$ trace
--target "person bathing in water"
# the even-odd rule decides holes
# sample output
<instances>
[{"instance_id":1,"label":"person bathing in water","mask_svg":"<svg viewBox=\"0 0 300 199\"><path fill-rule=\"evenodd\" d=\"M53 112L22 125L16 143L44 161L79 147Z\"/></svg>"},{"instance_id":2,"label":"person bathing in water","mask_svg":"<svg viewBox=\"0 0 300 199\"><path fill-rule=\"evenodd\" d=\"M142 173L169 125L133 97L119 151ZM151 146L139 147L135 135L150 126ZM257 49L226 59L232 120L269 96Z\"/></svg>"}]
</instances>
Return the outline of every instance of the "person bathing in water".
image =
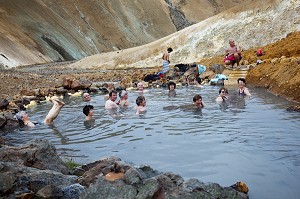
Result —
<instances>
[{"instance_id":1,"label":"person bathing in water","mask_svg":"<svg viewBox=\"0 0 300 199\"><path fill-rule=\"evenodd\" d=\"M86 120L89 121L93 119L94 113L94 107L91 105L86 105L85 107L84 105L83 112L86 116Z\"/></svg>"},{"instance_id":2,"label":"person bathing in water","mask_svg":"<svg viewBox=\"0 0 300 199\"><path fill-rule=\"evenodd\" d=\"M228 90L225 88L223 87L219 89L219 94L217 98L216 97L216 102L226 102L228 99Z\"/></svg>"},{"instance_id":3,"label":"person bathing in water","mask_svg":"<svg viewBox=\"0 0 300 199\"><path fill-rule=\"evenodd\" d=\"M108 110L117 109L118 107L118 106L115 101L116 101L117 97L117 92L114 90L113 90L109 92L109 98L106 102L105 104L105 108Z\"/></svg>"},{"instance_id":4,"label":"person bathing in water","mask_svg":"<svg viewBox=\"0 0 300 199\"><path fill-rule=\"evenodd\" d=\"M175 97L176 95L176 91L175 90L176 86L175 82L170 81L168 84L169 93L168 96L171 97Z\"/></svg>"},{"instance_id":5,"label":"person bathing in water","mask_svg":"<svg viewBox=\"0 0 300 199\"><path fill-rule=\"evenodd\" d=\"M146 112L146 100L144 96L138 96L136 100L136 106L137 104L136 108L135 106L136 114L142 114Z\"/></svg>"},{"instance_id":6,"label":"person bathing in water","mask_svg":"<svg viewBox=\"0 0 300 199\"><path fill-rule=\"evenodd\" d=\"M53 98L55 99L51 99L51 100L53 104L52 108L50 110L44 120L44 123L47 124L51 124L55 120L59 113L61 109L65 104L64 102L57 100L59 99ZM16 114L16 117L20 124L23 125L30 127L34 127L37 123L30 121L30 119L28 115L25 111L21 111Z\"/></svg>"},{"instance_id":7,"label":"person bathing in water","mask_svg":"<svg viewBox=\"0 0 300 199\"><path fill-rule=\"evenodd\" d=\"M237 80L239 88L238 90L238 94L241 96L251 96L251 95L247 87L245 87L246 85L246 80L244 78L240 78Z\"/></svg>"},{"instance_id":8,"label":"person bathing in water","mask_svg":"<svg viewBox=\"0 0 300 199\"><path fill-rule=\"evenodd\" d=\"M119 93L120 100L116 103L122 108L128 107L130 104L128 100L128 95L127 91L123 90Z\"/></svg>"},{"instance_id":9,"label":"person bathing in water","mask_svg":"<svg viewBox=\"0 0 300 199\"><path fill-rule=\"evenodd\" d=\"M193 98L193 102L194 106L198 109L200 108L204 108L204 105L202 101L202 96L198 94L196 94Z\"/></svg>"},{"instance_id":10,"label":"person bathing in water","mask_svg":"<svg viewBox=\"0 0 300 199\"><path fill-rule=\"evenodd\" d=\"M141 94L142 93L144 93L148 91L144 89L144 86L142 82L139 82L137 85L137 92Z\"/></svg>"}]
</instances>

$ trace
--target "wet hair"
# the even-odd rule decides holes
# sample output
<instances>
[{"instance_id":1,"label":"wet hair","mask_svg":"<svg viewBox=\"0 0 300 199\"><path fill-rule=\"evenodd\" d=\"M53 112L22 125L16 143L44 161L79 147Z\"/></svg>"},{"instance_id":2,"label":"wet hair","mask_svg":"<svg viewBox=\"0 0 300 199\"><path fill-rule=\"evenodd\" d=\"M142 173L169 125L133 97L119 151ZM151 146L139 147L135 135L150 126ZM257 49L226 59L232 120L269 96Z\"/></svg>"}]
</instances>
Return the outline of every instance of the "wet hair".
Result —
<instances>
[{"instance_id":1,"label":"wet hair","mask_svg":"<svg viewBox=\"0 0 300 199\"><path fill-rule=\"evenodd\" d=\"M238 84L240 80L241 81L245 84L246 84L246 80L243 78L238 78L237 81Z\"/></svg>"},{"instance_id":2,"label":"wet hair","mask_svg":"<svg viewBox=\"0 0 300 199\"><path fill-rule=\"evenodd\" d=\"M174 82L170 81L168 84L168 88L170 91L170 85L174 85L174 90L176 88L176 84Z\"/></svg>"},{"instance_id":3,"label":"wet hair","mask_svg":"<svg viewBox=\"0 0 300 199\"><path fill-rule=\"evenodd\" d=\"M167 50L168 52L172 52L173 50L173 49L169 47Z\"/></svg>"},{"instance_id":4,"label":"wet hair","mask_svg":"<svg viewBox=\"0 0 300 199\"><path fill-rule=\"evenodd\" d=\"M93 109L95 108L91 105L87 105L83 107L83 112L87 117L91 109Z\"/></svg>"},{"instance_id":5,"label":"wet hair","mask_svg":"<svg viewBox=\"0 0 300 199\"><path fill-rule=\"evenodd\" d=\"M221 87L219 90L219 94L221 94L221 91L224 90L226 94L228 94L228 90L224 87Z\"/></svg>"},{"instance_id":6,"label":"wet hair","mask_svg":"<svg viewBox=\"0 0 300 199\"><path fill-rule=\"evenodd\" d=\"M126 93L127 95L127 91L125 90L121 90L119 93L119 97L122 98Z\"/></svg>"},{"instance_id":7,"label":"wet hair","mask_svg":"<svg viewBox=\"0 0 300 199\"><path fill-rule=\"evenodd\" d=\"M111 97L113 93L117 94L117 91L113 90L109 92L109 97Z\"/></svg>"},{"instance_id":8,"label":"wet hair","mask_svg":"<svg viewBox=\"0 0 300 199\"><path fill-rule=\"evenodd\" d=\"M198 94L196 94L193 98L193 102L195 102L200 99L202 100L202 96L201 96Z\"/></svg>"},{"instance_id":9,"label":"wet hair","mask_svg":"<svg viewBox=\"0 0 300 199\"><path fill-rule=\"evenodd\" d=\"M145 99L145 97L143 96L138 96L136 100L136 104L139 106Z\"/></svg>"},{"instance_id":10,"label":"wet hair","mask_svg":"<svg viewBox=\"0 0 300 199\"><path fill-rule=\"evenodd\" d=\"M200 85L202 81L200 77L196 77L195 79Z\"/></svg>"}]
</instances>

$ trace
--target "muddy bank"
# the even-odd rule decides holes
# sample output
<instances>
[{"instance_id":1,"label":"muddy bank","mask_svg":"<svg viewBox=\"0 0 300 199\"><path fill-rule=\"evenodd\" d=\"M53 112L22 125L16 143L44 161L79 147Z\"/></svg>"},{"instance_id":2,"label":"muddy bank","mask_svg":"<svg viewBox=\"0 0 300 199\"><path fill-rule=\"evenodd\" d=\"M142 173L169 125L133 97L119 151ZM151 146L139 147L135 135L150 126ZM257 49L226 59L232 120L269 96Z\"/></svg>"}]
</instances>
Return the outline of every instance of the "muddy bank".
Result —
<instances>
[{"instance_id":1,"label":"muddy bank","mask_svg":"<svg viewBox=\"0 0 300 199\"><path fill-rule=\"evenodd\" d=\"M243 64L247 65L251 65L255 67L248 73L246 78L248 85L266 88L269 91L276 95L281 96L291 101L300 102L300 42L300 32L295 32L287 35L287 37L280 40L274 43L263 46L259 46L246 50L242 53L243 57ZM223 55L218 56L201 60L200 62L205 65L211 66L215 63L223 63ZM261 48L264 54L261 56L256 56L256 50ZM263 62L258 65L256 64L257 60L262 60Z\"/></svg>"}]
</instances>

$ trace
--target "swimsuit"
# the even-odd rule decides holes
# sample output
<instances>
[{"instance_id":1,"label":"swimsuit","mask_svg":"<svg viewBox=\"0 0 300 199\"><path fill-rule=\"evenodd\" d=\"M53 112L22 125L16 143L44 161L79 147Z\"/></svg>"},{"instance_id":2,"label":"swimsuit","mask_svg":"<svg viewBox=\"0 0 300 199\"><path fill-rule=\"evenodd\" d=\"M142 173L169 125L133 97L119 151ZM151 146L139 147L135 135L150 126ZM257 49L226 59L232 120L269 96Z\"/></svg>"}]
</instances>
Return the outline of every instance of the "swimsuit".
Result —
<instances>
[{"instance_id":1,"label":"swimsuit","mask_svg":"<svg viewBox=\"0 0 300 199\"><path fill-rule=\"evenodd\" d=\"M238 89L238 94L242 96L246 96L245 92L243 92L247 89L245 87L242 91L242 93L240 89Z\"/></svg>"},{"instance_id":2,"label":"swimsuit","mask_svg":"<svg viewBox=\"0 0 300 199\"><path fill-rule=\"evenodd\" d=\"M165 60L163 62L163 68L162 72L165 73L168 71L169 71L169 61Z\"/></svg>"}]
</instances>

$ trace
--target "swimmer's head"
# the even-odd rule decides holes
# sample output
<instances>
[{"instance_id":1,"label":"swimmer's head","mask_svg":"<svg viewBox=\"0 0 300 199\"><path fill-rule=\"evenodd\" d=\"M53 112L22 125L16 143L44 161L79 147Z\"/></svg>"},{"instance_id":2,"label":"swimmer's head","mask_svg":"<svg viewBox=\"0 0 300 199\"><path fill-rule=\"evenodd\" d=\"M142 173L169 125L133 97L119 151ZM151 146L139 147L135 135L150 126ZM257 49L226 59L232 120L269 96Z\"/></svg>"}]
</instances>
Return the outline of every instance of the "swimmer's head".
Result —
<instances>
[{"instance_id":1,"label":"swimmer's head","mask_svg":"<svg viewBox=\"0 0 300 199\"><path fill-rule=\"evenodd\" d=\"M119 97L122 98L127 94L128 94L127 91L123 90L119 93Z\"/></svg>"},{"instance_id":2,"label":"swimmer's head","mask_svg":"<svg viewBox=\"0 0 300 199\"><path fill-rule=\"evenodd\" d=\"M87 105L83 108L83 112L87 117L89 114L91 109L92 110L95 108L91 105Z\"/></svg>"},{"instance_id":3,"label":"swimmer's head","mask_svg":"<svg viewBox=\"0 0 300 199\"><path fill-rule=\"evenodd\" d=\"M193 102L196 102L198 100L202 100L202 96L201 96L198 94L196 94L193 98Z\"/></svg>"},{"instance_id":4,"label":"swimmer's head","mask_svg":"<svg viewBox=\"0 0 300 199\"><path fill-rule=\"evenodd\" d=\"M173 82L171 80L168 84L168 89L170 90L174 90L176 88L176 84ZM173 89L170 88L173 87Z\"/></svg>"},{"instance_id":5,"label":"swimmer's head","mask_svg":"<svg viewBox=\"0 0 300 199\"><path fill-rule=\"evenodd\" d=\"M144 87L142 82L139 82L137 85L138 90L143 90Z\"/></svg>"},{"instance_id":6,"label":"swimmer's head","mask_svg":"<svg viewBox=\"0 0 300 199\"><path fill-rule=\"evenodd\" d=\"M23 121L23 117L28 114L24 111L21 111L19 112L15 115L17 120L20 122L21 121Z\"/></svg>"},{"instance_id":7,"label":"swimmer's head","mask_svg":"<svg viewBox=\"0 0 300 199\"><path fill-rule=\"evenodd\" d=\"M90 101L91 99L90 94L88 93L84 93L83 96L84 101Z\"/></svg>"},{"instance_id":8,"label":"swimmer's head","mask_svg":"<svg viewBox=\"0 0 300 199\"><path fill-rule=\"evenodd\" d=\"M146 100L144 96L138 96L136 100L136 104L139 106L142 105L143 101L147 101Z\"/></svg>"}]
</instances>

